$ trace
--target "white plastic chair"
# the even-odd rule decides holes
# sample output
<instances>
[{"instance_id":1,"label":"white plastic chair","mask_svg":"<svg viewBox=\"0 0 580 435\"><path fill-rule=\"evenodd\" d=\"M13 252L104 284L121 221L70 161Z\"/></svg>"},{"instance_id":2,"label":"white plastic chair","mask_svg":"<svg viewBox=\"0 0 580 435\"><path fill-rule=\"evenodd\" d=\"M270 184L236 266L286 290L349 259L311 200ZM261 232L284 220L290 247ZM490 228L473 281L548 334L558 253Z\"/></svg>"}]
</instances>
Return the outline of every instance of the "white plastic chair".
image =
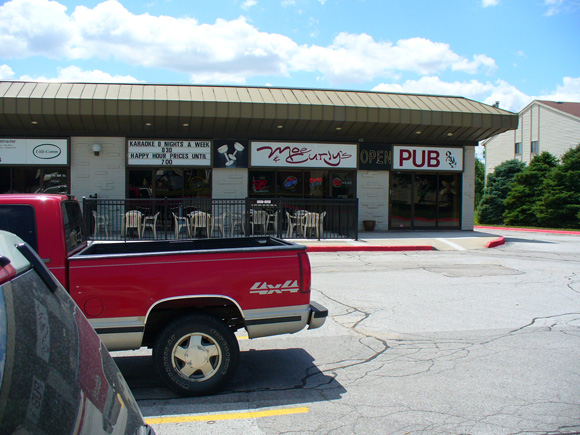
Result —
<instances>
[{"instance_id":1,"label":"white plastic chair","mask_svg":"<svg viewBox=\"0 0 580 435\"><path fill-rule=\"evenodd\" d=\"M310 234L312 234L313 229L316 233L316 237L319 238L319 227L320 215L317 213L308 213L304 215L302 225L303 230L302 231L304 237L308 237L310 230Z\"/></svg>"},{"instance_id":2,"label":"white plastic chair","mask_svg":"<svg viewBox=\"0 0 580 435\"><path fill-rule=\"evenodd\" d=\"M245 229L244 225L245 219L245 213L234 213L228 210L227 214L229 222L230 228L230 237L233 237L236 227L239 227L241 233L245 235Z\"/></svg>"},{"instance_id":3,"label":"white plastic chair","mask_svg":"<svg viewBox=\"0 0 580 435\"><path fill-rule=\"evenodd\" d=\"M207 237L211 237L213 230L212 218L210 214L201 211L197 211L190 214L191 233L195 238L198 229L205 230Z\"/></svg>"},{"instance_id":4,"label":"white plastic chair","mask_svg":"<svg viewBox=\"0 0 580 435\"><path fill-rule=\"evenodd\" d=\"M103 228L107 237L108 237L108 216L99 214L95 211L93 209L92 213L94 218L94 232L93 236L96 238L99 232L99 228Z\"/></svg>"},{"instance_id":5,"label":"white plastic chair","mask_svg":"<svg viewBox=\"0 0 580 435\"><path fill-rule=\"evenodd\" d=\"M135 210L131 210L126 212L124 218L124 235L128 234L129 230L133 229L137 230L138 237L141 238L142 222L143 213L139 211Z\"/></svg>"},{"instance_id":6,"label":"white plastic chair","mask_svg":"<svg viewBox=\"0 0 580 435\"><path fill-rule=\"evenodd\" d=\"M256 227L262 227L262 233L266 234L267 227L269 219L267 211L262 210L254 210L251 215L251 219L250 223L252 228L252 235L254 235Z\"/></svg>"},{"instance_id":7,"label":"white plastic chair","mask_svg":"<svg viewBox=\"0 0 580 435\"><path fill-rule=\"evenodd\" d=\"M213 217L211 218L212 222L211 221L212 234L213 232L213 228L216 227L220 230L221 237L225 237L225 226L228 221L227 214L227 212L223 212L217 217Z\"/></svg>"},{"instance_id":8,"label":"white plastic chair","mask_svg":"<svg viewBox=\"0 0 580 435\"><path fill-rule=\"evenodd\" d=\"M177 216L173 211L172 213L174 220L175 238L178 239L182 228L185 228L187 233L188 237L191 237L189 222L187 217L181 217Z\"/></svg>"},{"instance_id":9,"label":"white plastic chair","mask_svg":"<svg viewBox=\"0 0 580 435\"><path fill-rule=\"evenodd\" d=\"M324 219L326 215L326 211L322 211L324 212L320 213L319 222L319 232L320 236L324 237L324 231L323 227Z\"/></svg>"},{"instance_id":10,"label":"white plastic chair","mask_svg":"<svg viewBox=\"0 0 580 435\"><path fill-rule=\"evenodd\" d=\"M286 234L287 238L292 238L294 233L294 230L298 225L297 217L293 216L287 211L286 212L288 223L287 231Z\"/></svg>"},{"instance_id":11,"label":"white plastic chair","mask_svg":"<svg viewBox=\"0 0 580 435\"><path fill-rule=\"evenodd\" d=\"M159 217L160 212L158 212L154 215L150 216L146 216L143 218L142 229L142 236L144 236L145 230L148 228L152 228L154 237L156 240L157 236L156 230L158 215Z\"/></svg>"}]
</instances>

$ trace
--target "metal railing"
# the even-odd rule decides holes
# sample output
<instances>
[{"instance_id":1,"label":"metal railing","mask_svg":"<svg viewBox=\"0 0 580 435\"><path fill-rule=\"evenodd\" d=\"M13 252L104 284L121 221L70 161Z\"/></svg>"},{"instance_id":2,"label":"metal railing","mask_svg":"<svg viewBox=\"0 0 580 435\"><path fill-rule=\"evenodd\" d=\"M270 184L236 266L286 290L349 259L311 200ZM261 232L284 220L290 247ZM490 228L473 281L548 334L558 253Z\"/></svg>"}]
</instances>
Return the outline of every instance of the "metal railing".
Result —
<instances>
[{"instance_id":1,"label":"metal railing","mask_svg":"<svg viewBox=\"0 0 580 435\"><path fill-rule=\"evenodd\" d=\"M281 238L358 239L358 199L293 199L283 198L261 199L252 198L238 199L173 198L155 199L117 199L83 198L82 206L89 237L98 240L135 240L139 239L154 240L206 237L241 237L268 234Z\"/></svg>"}]
</instances>

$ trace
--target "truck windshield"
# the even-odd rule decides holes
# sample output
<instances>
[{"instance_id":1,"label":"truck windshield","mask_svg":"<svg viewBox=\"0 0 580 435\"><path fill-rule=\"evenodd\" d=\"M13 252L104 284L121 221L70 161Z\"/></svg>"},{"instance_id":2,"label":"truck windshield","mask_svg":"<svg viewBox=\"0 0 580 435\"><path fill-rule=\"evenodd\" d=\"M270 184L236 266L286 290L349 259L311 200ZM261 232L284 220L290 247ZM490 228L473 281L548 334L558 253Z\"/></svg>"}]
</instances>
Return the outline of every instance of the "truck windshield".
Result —
<instances>
[{"instance_id":1,"label":"truck windshield","mask_svg":"<svg viewBox=\"0 0 580 435\"><path fill-rule=\"evenodd\" d=\"M86 235L82 215L79 204L75 201L65 201L62 206L63 208L63 215L65 235L67 246L69 251L86 241Z\"/></svg>"}]
</instances>

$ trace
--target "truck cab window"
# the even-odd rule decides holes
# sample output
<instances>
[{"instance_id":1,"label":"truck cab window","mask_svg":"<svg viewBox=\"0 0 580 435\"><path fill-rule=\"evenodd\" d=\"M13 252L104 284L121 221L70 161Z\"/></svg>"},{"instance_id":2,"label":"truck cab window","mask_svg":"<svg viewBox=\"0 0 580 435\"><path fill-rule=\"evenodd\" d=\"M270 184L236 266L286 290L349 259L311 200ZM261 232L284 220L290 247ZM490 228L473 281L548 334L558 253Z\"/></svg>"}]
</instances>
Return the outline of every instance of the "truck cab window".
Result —
<instances>
[{"instance_id":1,"label":"truck cab window","mask_svg":"<svg viewBox=\"0 0 580 435\"><path fill-rule=\"evenodd\" d=\"M36 220L35 211L33 207L29 205L0 205L0 229L8 231L17 235L31 246L36 251L38 251L38 246L36 228Z\"/></svg>"},{"instance_id":2,"label":"truck cab window","mask_svg":"<svg viewBox=\"0 0 580 435\"><path fill-rule=\"evenodd\" d=\"M63 208L63 214L65 237L67 247L69 251L73 249L87 240L80 207L76 201L65 201L62 206Z\"/></svg>"}]
</instances>

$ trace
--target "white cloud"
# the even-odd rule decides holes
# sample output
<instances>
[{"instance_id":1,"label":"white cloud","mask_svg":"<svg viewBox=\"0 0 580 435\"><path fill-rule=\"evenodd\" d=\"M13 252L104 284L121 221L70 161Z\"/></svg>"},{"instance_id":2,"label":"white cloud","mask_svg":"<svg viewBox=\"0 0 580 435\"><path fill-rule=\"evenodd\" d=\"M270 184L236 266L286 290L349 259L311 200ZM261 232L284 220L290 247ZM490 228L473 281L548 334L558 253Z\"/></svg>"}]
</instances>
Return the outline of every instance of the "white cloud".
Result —
<instances>
[{"instance_id":1,"label":"white cloud","mask_svg":"<svg viewBox=\"0 0 580 435\"><path fill-rule=\"evenodd\" d=\"M569 77L563 77L562 85L558 85L555 90L555 91L547 93L537 98L542 99L554 101L576 102L580 102L580 77L575 78Z\"/></svg>"},{"instance_id":2,"label":"white cloud","mask_svg":"<svg viewBox=\"0 0 580 435\"><path fill-rule=\"evenodd\" d=\"M257 0L246 0L241 4L242 9L247 10L254 6L255 6L258 4Z\"/></svg>"},{"instance_id":3,"label":"white cloud","mask_svg":"<svg viewBox=\"0 0 580 435\"><path fill-rule=\"evenodd\" d=\"M299 45L288 37L278 34L261 32L243 17L228 21L221 19L212 24L201 24L195 19L132 13L116 0L107 0L91 8L79 5L68 16L66 7L52 0L11 0L0 7L0 26L5 30L0 35L0 58L19 58L38 55L67 60L86 59L112 59L132 65L170 69L190 74L194 81L204 81L213 76L236 83L243 83L252 76L287 76L290 71L316 72L334 84L361 82L383 78L393 78L405 71L423 75L449 70L472 74L481 71L493 72L496 67L495 61L484 54L473 55L470 59L454 52L448 44L421 38L404 39L396 42L378 41L366 34L340 33L329 46ZM291 0L283 0L286 4L295 3Z\"/></svg>"},{"instance_id":4,"label":"white cloud","mask_svg":"<svg viewBox=\"0 0 580 435\"><path fill-rule=\"evenodd\" d=\"M498 0L482 0L482 5L484 8L492 6L496 6L501 2Z\"/></svg>"},{"instance_id":5,"label":"white cloud","mask_svg":"<svg viewBox=\"0 0 580 435\"><path fill-rule=\"evenodd\" d=\"M0 65L0 80L13 80L14 76L15 75L13 71L8 65L4 64L5 65Z\"/></svg>"},{"instance_id":6,"label":"white cloud","mask_svg":"<svg viewBox=\"0 0 580 435\"><path fill-rule=\"evenodd\" d=\"M98 70L91 70L93 71L83 70L75 65L63 68L58 68L58 74L56 78L48 78L41 76L37 76L35 77L27 75L21 76L18 80L29 81L39 81L72 82L101 83L139 83L140 81L131 76L112 75L106 72Z\"/></svg>"},{"instance_id":7,"label":"white cloud","mask_svg":"<svg viewBox=\"0 0 580 435\"><path fill-rule=\"evenodd\" d=\"M555 90L538 96L527 95L520 91L514 86L502 80L498 80L493 83L489 82L483 83L477 80L466 81L446 82L435 76L425 76L418 80L409 80L401 84L390 84L384 83L377 86L372 90L382 92L405 93L436 95L448 95L461 96L492 105L499 100L500 108L514 112L518 112L532 101L537 99L557 101L565 101L580 102L580 77L576 78L567 77L563 78L562 85L557 85Z\"/></svg>"},{"instance_id":8,"label":"white cloud","mask_svg":"<svg viewBox=\"0 0 580 435\"><path fill-rule=\"evenodd\" d=\"M311 46L302 46L291 59L289 67L292 70L320 71L331 83L352 82L360 82L372 80L378 77L396 77L402 72L411 72L424 75L449 70L474 73L482 68L491 71L496 68L495 61L484 55L475 55L471 61L453 52L447 44L432 41L422 38L414 38L401 40L394 44L390 42L375 41L370 35L340 33L329 47Z\"/></svg>"},{"instance_id":9,"label":"white cloud","mask_svg":"<svg viewBox=\"0 0 580 435\"><path fill-rule=\"evenodd\" d=\"M0 8L0 26L2 30L0 34L0 57L19 58L40 54L50 58L57 58L69 56L70 43L75 29L74 24L66 14L66 7L54 1L40 0L17 0L4 3Z\"/></svg>"},{"instance_id":10,"label":"white cloud","mask_svg":"<svg viewBox=\"0 0 580 435\"><path fill-rule=\"evenodd\" d=\"M546 16L550 16L555 15L560 13L564 13L579 9L580 7L580 0L545 0L544 3L548 8L545 14Z\"/></svg>"}]
</instances>

